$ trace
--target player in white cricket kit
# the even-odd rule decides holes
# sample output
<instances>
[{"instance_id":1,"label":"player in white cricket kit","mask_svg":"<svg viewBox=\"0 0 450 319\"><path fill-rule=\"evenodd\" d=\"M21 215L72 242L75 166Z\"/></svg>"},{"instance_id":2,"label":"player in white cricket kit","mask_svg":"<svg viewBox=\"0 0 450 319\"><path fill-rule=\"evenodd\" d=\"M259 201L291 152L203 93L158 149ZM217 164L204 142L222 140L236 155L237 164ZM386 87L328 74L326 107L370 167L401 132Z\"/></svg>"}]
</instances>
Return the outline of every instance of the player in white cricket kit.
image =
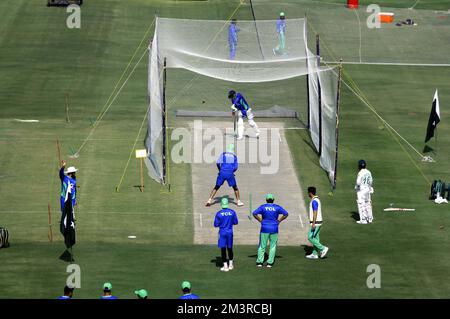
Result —
<instances>
[{"instance_id":1,"label":"player in white cricket kit","mask_svg":"<svg viewBox=\"0 0 450 319\"><path fill-rule=\"evenodd\" d=\"M358 212L361 220L357 221L358 224L367 224L373 222L373 217L372 208L371 195L374 191L373 186L373 180L371 172L366 168L366 163L364 160L360 160L358 163L359 170L356 181L355 189L357 193L357 200Z\"/></svg>"},{"instance_id":2,"label":"player in white cricket kit","mask_svg":"<svg viewBox=\"0 0 450 319\"><path fill-rule=\"evenodd\" d=\"M256 138L259 138L260 130L258 126L254 120L253 121L254 116L252 110L247 102L241 93L237 93L233 90L228 91L228 98L231 100L232 104L231 108L234 116L238 115L237 126L237 139L239 140L243 139L244 129L244 118L247 118L250 126L254 129Z\"/></svg>"}]
</instances>

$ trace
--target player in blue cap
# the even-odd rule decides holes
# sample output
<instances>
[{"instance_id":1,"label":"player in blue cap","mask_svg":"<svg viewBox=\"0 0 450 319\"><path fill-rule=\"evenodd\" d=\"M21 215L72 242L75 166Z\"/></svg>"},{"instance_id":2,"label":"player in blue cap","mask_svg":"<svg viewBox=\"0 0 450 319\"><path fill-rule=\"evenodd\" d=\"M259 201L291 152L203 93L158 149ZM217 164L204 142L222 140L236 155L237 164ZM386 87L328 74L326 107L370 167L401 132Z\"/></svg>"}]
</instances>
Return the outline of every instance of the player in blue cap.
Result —
<instances>
[{"instance_id":1,"label":"player in blue cap","mask_svg":"<svg viewBox=\"0 0 450 319\"><path fill-rule=\"evenodd\" d=\"M275 256L278 238L278 227L281 222L288 217L288 212L280 206L274 203L274 194L266 194L266 203L257 208L253 213L254 218L258 220L261 224L260 239L257 259L256 263L258 267L263 267L265 251L269 240L270 243L269 257L267 263L267 267L270 268L273 266L275 260Z\"/></svg>"},{"instance_id":2,"label":"player in blue cap","mask_svg":"<svg viewBox=\"0 0 450 319\"><path fill-rule=\"evenodd\" d=\"M254 120L254 116L252 110L242 94L231 89L228 93L228 98L231 100L232 104L231 108L233 117L238 116L237 125L237 139L240 140L243 138L244 130L244 118L247 118L249 124L255 131L255 136L258 138L260 134L260 130L258 126Z\"/></svg>"},{"instance_id":3,"label":"player in blue cap","mask_svg":"<svg viewBox=\"0 0 450 319\"><path fill-rule=\"evenodd\" d=\"M229 144L227 148L227 152L222 153L216 163L217 167L219 171L215 186L211 192L210 196L207 202L206 201L206 206L209 206L213 204L213 199L217 192L226 180L228 185L233 188L236 198L238 207L244 205L240 198L239 190L237 184L234 174L238 168L238 162L237 157L234 153L234 144Z\"/></svg>"},{"instance_id":4,"label":"player in blue cap","mask_svg":"<svg viewBox=\"0 0 450 319\"><path fill-rule=\"evenodd\" d=\"M234 269L233 260L233 225L238 225L238 218L236 212L233 210L228 208L229 203L228 198L224 197L221 200L221 205L222 209L218 212L216 214L214 222L214 227L219 227L219 233L218 246L221 250L221 254L223 266L220 270L226 272ZM228 264L227 261L227 250L228 252Z\"/></svg>"}]
</instances>

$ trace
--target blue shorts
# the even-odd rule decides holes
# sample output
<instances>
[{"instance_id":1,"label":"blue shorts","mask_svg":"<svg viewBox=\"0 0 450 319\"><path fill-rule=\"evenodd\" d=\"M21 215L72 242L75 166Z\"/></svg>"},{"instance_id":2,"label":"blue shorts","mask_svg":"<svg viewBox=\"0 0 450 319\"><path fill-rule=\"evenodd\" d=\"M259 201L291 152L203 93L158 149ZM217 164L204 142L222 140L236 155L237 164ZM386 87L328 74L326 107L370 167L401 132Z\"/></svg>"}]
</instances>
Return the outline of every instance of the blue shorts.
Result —
<instances>
[{"instance_id":1,"label":"blue shorts","mask_svg":"<svg viewBox=\"0 0 450 319\"><path fill-rule=\"evenodd\" d=\"M230 233L219 234L218 245L219 248L232 248L233 246L233 234L232 232L228 232Z\"/></svg>"},{"instance_id":2,"label":"blue shorts","mask_svg":"<svg viewBox=\"0 0 450 319\"><path fill-rule=\"evenodd\" d=\"M230 187L236 187L237 185L236 180L234 174L231 174L223 175L219 173L216 182L216 187L221 187L226 180L229 186Z\"/></svg>"}]
</instances>

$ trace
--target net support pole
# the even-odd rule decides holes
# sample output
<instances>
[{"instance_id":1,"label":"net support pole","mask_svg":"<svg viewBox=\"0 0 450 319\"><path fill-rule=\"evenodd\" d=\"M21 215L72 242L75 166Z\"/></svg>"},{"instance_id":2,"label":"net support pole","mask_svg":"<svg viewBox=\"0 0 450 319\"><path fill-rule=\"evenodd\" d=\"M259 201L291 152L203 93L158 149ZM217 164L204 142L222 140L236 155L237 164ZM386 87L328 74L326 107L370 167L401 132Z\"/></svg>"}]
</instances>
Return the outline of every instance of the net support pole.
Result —
<instances>
[{"instance_id":1,"label":"net support pole","mask_svg":"<svg viewBox=\"0 0 450 319\"><path fill-rule=\"evenodd\" d=\"M317 65L317 69L318 75L317 73L318 96L318 100L319 128L319 156L321 156L322 152L322 109L321 92L320 79L319 75L320 63L320 38L318 33L316 36L316 45Z\"/></svg>"},{"instance_id":2,"label":"net support pole","mask_svg":"<svg viewBox=\"0 0 450 319\"><path fill-rule=\"evenodd\" d=\"M338 74L337 93L336 102L336 120L335 139L336 143L335 148L336 155L335 157L333 183L333 189L334 191L336 189L337 179L338 155L339 135L339 114L340 96L340 92L342 76L342 59L340 59L339 69Z\"/></svg>"},{"instance_id":3,"label":"net support pole","mask_svg":"<svg viewBox=\"0 0 450 319\"><path fill-rule=\"evenodd\" d=\"M265 60L264 54L262 49L259 34L256 19L253 5L252 0L249 0L253 19L255 27L257 39L261 55L263 60Z\"/></svg>"},{"instance_id":4,"label":"net support pole","mask_svg":"<svg viewBox=\"0 0 450 319\"><path fill-rule=\"evenodd\" d=\"M307 57L306 64L308 72L307 71L306 78L306 83L307 103L307 126L308 132L310 129L310 103L309 84L309 74L310 70L308 68L309 64L308 53L308 48L306 44L305 47L305 56ZM307 17L305 12L304 34L304 40L307 44Z\"/></svg>"},{"instance_id":5,"label":"net support pole","mask_svg":"<svg viewBox=\"0 0 450 319\"><path fill-rule=\"evenodd\" d=\"M167 162L166 157L166 125L166 61L167 63L166 58L164 58L163 69L163 87L162 106L163 110L162 115L162 133L163 137L162 144L162 154L163 174L162 178L163 180L163 184L166 184L166 169L167 171L166 162Z\"/></svg>"}]
</instances>

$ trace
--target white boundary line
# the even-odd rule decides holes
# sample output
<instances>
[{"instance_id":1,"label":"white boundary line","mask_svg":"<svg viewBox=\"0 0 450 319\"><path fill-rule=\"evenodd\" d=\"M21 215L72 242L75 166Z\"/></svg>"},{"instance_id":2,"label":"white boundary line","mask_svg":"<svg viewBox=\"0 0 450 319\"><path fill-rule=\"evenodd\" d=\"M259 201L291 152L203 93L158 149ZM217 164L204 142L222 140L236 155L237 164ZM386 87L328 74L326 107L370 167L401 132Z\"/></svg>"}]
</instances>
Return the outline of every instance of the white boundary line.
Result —
<instances>
[{"instance_id":1,"label":"white boundary line","mask_svg":"<svg viewBox=\"0 0 450 319\"><path fill-rule=\"evenodd\" d=\"M355 65L371 65L392 66L414 66L435 67L450 67L450 64L435 64L415 63L407 63L387 62L364 62L346 61L348 62L343 61L342 64ZM331 61L326 61L323 63L330 64L339 64L339 62Z\"/></svg>"}]
</instances>

